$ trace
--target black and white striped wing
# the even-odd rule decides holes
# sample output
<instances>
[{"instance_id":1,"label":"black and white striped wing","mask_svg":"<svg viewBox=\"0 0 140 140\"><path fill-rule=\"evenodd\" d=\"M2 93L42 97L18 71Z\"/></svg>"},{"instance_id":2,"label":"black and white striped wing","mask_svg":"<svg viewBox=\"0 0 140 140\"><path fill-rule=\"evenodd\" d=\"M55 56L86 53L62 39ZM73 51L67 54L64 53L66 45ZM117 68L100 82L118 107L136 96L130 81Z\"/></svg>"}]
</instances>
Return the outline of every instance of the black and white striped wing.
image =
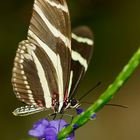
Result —
<instances>
[{"instance_id":1,"label":"black and white striped wing","mask_svg":"<svg viewBox=\"0 0 140 140\"><path fill-rule=\"evenodd\" d=\"M69 98L71 99L74 95L74 93L78 86L81 79L82 79L88 68L89 63L91 59L93 51L93 43L94 45L93 39L93 35L91 31L88 27L84 26L80 26L73 31L72 36L72 50L71 71L69 89Z\"/></svg>"},{"instance_id":2,"label":"black and white striped wing","mask_svg":"<svg viewBox=\"0 0 140 140\"><path fill-rule=\"evenodd\" d=\"M35 0L35 3L33 9L33 13L30 24L28 34L28 40L44 49L44 50L50 59L53 64L53 68L54 66L56 70L57 79L59 80L58 84L61 95L67 89L69 78L70 65L71 57L70 53L71 49L71 31L70 18L68 8L65 0ZM64 86L62 87L60 89L60 86Z\"/></svg>"},{"instance_id":3,"label":"black and white striped wing","mask_svg":"<svg viewBox=\"0 0 140 140\"><path fill-rule=\"evenodd\" d=\"M33 8L33 12L28 32L27 40L20 42L16 55L15 59L14 64L12 79L13 88L17 97L20 101L24 102L29 105L33 105L38 106L44 108L49 108L54 107L54 103L57 102L59 103L56 111L60 111L63 105L64 94L68 88L69 80L71 55L70 50L71 52L71 34L69 14L67 6L65 0L35 0ZM16 112L18 116L20 113L19 114Z\"/></svg>"}]
</instances>

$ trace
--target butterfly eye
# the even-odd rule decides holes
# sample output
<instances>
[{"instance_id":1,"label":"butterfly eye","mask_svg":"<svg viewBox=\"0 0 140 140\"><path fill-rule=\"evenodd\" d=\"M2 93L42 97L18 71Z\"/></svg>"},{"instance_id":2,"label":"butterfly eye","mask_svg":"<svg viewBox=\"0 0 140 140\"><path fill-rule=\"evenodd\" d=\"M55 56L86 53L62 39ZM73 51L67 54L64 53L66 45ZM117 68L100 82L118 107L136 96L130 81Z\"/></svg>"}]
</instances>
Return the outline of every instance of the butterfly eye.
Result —
<instances>
[{"instance_id":1,"label":"butterfly eye","mask_svg":"<svg viewBox=\"0 0 140 140\"><path fill-rule=\"evenodd\" d=\"M72 99L71 102L71 106L74 106L78 103L76 99Z\"/></svg>"}]
</instances>

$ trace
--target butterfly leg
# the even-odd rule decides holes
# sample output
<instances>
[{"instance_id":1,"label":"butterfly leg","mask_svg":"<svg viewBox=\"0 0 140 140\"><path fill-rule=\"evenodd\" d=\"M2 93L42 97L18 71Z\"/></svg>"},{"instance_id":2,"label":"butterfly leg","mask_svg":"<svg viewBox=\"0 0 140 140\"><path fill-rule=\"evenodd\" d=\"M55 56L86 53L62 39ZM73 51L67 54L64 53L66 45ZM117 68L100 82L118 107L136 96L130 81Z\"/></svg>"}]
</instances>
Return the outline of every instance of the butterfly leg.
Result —
<instances>
[{"instance_id":1,"label":"butterfly leg","mask_svg":"<svg viewBox=\"0 0 140 140\"><path fill-rule=\"evenodd\" d=\"M60 119L62 119L65 115L68 119L68 117L71 118L70 124L73 120L74 116L74 115L67 114L63 113L61 113L61 115Z\"/></svg>"},{"instance_id":2,"label":"butterfly leg","mask_svg":"<svg viewBox=\"0 0 140 140\"><path fill-rule=\"evenodd\" d=\"M55 120L57 116L57 113L56 113L49 114L50 117L53 116L53 120Z\"/></svg>"}]
</instances>

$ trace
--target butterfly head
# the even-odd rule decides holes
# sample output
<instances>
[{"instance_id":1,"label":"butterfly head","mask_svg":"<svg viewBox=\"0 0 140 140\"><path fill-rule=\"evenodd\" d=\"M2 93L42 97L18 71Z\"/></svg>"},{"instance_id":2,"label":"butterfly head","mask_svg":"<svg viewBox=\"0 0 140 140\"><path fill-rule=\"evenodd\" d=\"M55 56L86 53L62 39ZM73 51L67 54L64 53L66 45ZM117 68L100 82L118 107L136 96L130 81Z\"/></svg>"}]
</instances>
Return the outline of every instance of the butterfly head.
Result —
<instances>
[{"instance_id":1,"label":"butterfly head","mask_svg":"<svg viewBox=\"0 0 140 140\"><path fill-rule=\"evenodd\" d=\"M69 109L78 108L80 106L79 101L74 98L66 102L64 106L63 105L63 110Z\"/></svg>"},{"instance_id":2,"label":"butterfly head","mask_svg":"<svg viewBox=\"0 0 140 140\"><path fill-rule=\"evenodd\" d=\"M74 98L71 100L70 101L70 106L68 107L73 108L78 108L80 106L79 101Z\"/></svg>"}]
</instances>

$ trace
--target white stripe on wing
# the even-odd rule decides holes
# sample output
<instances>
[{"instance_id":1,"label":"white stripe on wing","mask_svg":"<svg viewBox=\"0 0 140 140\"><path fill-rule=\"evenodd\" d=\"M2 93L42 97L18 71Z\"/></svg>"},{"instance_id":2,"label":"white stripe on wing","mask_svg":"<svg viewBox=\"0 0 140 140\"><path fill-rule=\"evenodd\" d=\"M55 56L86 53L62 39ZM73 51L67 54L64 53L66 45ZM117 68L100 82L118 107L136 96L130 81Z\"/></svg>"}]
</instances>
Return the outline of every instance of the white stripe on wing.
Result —
<instances>
[{"instance_id":1,"label":"white stripe on wing","mask_svg":"<svg viewBox=\"0 0 140 140\"><path fill-rule=\"evenodd\" d=\"M57 79L58 88L59 92L58 90L59 94L58 92L59 96L59 105L60 103L59 107L59 111L60 111L63 105L64 96L63 89L63 73L61 64L59 55L58 55L51 50L47 45L48 44L46 44L39 39L30 29L29 32L28 32L30 36L34 38L40 46L48 56L49 57L51 61L54 66L54 67L56 71L57 77L56 81Z\"/></svg>"},{"instance_id":2,"label":"white stripe on wing","mask_svg":"<svg viewBox=\"0 0 140 140\"><path fill-rule=\"evenodd\" d=\"M38 74L42 88L43 89L45 102L46 108L48 108L52 107L52 100L50 91L48 86L48 82L46 78L45 73L42 66L34 52L34 50L30 50L30 52L32 56L37 69Z\"/></svg>"},{"instance_id":3,"label":"white stripe on wing","mask_svg":"<svg viewBox=\"0 0 140 140\"><path fill-rule=\"evenodd\" d=\"M80 37L73 33L72 34L72 38L79 42L80 43L87 43L87 44L92 46L94 44L93 40L88 38Z\"/></svg>"},{"instance_id":4,"label":"white stripe on wing","mask_svg":"<svg viewBox=\"0 0 140 140\"><path fill-rule=\"evenodd\" d=\"M71 69L70 76L69 84L68 91L68 98L69 96L72 84L73 76L73 71Z\"/></svg>"},{"instance_id":5,"label":"white stripe on wing","mask_svg":"<svg viewBox=\"0 0 140 140\"><path fill-rule=\"evenodd\" d=\"M82 57L81 54L80 54L77 52L73 50L72 51L72 60L76 61L80 61L79 62L85 69L85 71L87 71L88 65L87 60Z\"/></svg>"},{"instance_id":6,"label":"white stripe on wing","mask_svg":"<svg viewBox=\"0 0 140 140\"><path fill-rule=\"evenodd\" d=\"M34 9L42 19L47 26L50 30L52 34L56 37L61 39L64 43L66 47L70 48L71 44L71 41L58 30L51 24L42 11L36 3L34 5Z\"/></svg>"},{"instance_id":7,"label":"white stripe on wing","mask_svg":"<svg viewBox=\"0 0 140 140\"><path fill-rule=\"evenodd\" d=\"M66 6L59 4L58 4L53 1L49 0L45 0L46 2L50 4L50 5L59 9L67 13L68 13L68 8Z\"/></svg>"}]
</instances>

